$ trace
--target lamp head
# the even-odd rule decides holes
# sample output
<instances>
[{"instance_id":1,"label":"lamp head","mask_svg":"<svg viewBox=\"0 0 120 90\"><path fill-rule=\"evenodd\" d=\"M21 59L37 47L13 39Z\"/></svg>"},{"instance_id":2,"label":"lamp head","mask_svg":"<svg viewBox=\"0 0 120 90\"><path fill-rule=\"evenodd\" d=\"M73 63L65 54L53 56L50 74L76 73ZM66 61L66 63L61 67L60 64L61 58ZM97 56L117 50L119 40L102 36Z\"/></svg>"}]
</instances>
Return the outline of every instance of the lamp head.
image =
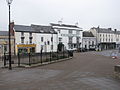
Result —
<instances>
[{"instance_id":1,"label":"lamp head","mask_svg":"<svg viewBox=\"0 0 120 90\"><path fill-rule=\"evenodd\" d=\"M13 0L6 0L7 4L10 5L11 4Z\"/></svg>"}]
</instances>

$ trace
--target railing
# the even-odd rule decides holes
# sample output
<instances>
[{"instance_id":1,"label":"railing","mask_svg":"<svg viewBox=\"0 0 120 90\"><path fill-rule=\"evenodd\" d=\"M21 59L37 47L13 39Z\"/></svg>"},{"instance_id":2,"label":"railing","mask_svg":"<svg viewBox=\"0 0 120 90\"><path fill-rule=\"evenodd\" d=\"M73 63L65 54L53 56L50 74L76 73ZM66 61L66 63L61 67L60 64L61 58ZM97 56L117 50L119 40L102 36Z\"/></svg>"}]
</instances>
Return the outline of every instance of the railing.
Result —
<instances>
[{"instance_id":1,"label":"railing","mask_svg":"<svg viewBox=\"0 0 120 90\"><path fill-rule=\"evenodd\" d=\"M18 55L14 56L12 56L12 64L17 64L18 66L25 65L29 65L30 66L34 64L40 64L38 63L43 64L47 62L49 62L56 61L60 59L68 58L73 55L72 54L72 53L68 51L64 51L60 52L56 51L58 52L54 52L42 53L44 52L38 53L29 53L21 54L23 53L18 53ZM4 66L6 66L9 62L8 63L9 58L7 54L4 54Z\"/></svg>"}]
</instances>

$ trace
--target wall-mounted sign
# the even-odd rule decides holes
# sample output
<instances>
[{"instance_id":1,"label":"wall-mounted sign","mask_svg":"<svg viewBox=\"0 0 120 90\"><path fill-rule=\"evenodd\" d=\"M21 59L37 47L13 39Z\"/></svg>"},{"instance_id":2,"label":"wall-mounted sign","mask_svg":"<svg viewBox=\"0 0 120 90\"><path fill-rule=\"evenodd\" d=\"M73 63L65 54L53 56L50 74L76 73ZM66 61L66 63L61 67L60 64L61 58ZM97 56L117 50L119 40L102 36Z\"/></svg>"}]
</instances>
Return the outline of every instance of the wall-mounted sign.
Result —
<instances>
[{"instance_id":1,"label":"wall-mounted sign","mask_svg":"<svg viewBox=\"0 0 120 90\"><path fill-rule=\"evenodd\" d=\"M36 45L34 44L20 44L22 45L17 45L17 47L26 47L27 48L32 47L36 47Z\"/></svg>"}]
</instances>

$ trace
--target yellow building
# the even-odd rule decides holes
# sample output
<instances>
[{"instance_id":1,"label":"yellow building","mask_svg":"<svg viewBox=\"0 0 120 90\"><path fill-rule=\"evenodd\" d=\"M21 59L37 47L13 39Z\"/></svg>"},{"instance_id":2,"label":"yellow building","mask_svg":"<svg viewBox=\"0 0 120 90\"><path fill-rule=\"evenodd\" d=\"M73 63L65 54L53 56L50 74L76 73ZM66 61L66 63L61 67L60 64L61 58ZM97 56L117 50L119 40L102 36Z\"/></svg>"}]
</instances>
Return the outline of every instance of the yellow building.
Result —
<instances>
[{"instance_id":1,"label":"yellow building","mask_svg":"<svg viewBox=\"0 0 120 90\"><path fill-rule=\"evenodd\" d=\"M9 52L9 42L8 31L0 31L0 55L4 55L2 54L7 53ZM15 37L13 36L11 36L11 54L14 55L15 53Z\"/></svg>"}]
</instances>

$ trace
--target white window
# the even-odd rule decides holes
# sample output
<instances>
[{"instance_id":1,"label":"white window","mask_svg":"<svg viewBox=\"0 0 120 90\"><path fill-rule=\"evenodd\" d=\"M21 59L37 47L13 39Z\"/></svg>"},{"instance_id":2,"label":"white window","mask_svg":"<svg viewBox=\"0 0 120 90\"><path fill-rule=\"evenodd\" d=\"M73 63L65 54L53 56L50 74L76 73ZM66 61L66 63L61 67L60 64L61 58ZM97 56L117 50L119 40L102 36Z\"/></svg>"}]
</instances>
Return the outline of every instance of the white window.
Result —
<instances>
[{"instance_id":1,"label":"white window","mask_svg":"<svg viewBox=\"0 0 120 90\"><path fill-rule=\"evenodd\" d=\"M72 37L69 37L69 43L72 43Z\"/></svg>"},{"instance_id":2,"label":"white window","mask_svg":"<svg viewBox=\"0 0 120 90\"><path fill-rule=\"evenodd\" d=\"M30 37L30 45L32 43L32 39Z\"/></svg>"},{"instance_id":3,"label":"white window","mask_svg":"<svg viewBox=\"0 0 120 90\"><path fill-rule=\"evenodd\" d=\"M73 32L73 30L69 30L69 34L72 34Z\"/></svg>"},{"instance_id":4,"label":"white window","mask_svg":"<svg viewBox=\"0 0 120 90\"><path fill-rule=\"evenodd\" d=\"M62 38L60 36L59 38L59 42L62 42Z\"/></svg>"},{"instance_id":5,"label":"white window","mask_svg":"<svg viewBox=\"0 0 120 90\"><path fill-rule=\"evenodd\" d=\"M31 32L29 33L30 37L32 37L32 33Z\"/></svg>"},{"instance_id":6,"label":"white window","mask_svg":"<svg viewBox=\"0 0 120 90\"><path fill-rule=\"evenodd\" d=\"M76 31L76 34L79 35L80 35L80 31Z\"/></svg>"},{"instance_id":7,"label":"white window","mask_svg":"<svg viewBox=\"0 0 120 90\"><path fill-rule=\"evenodd\" d=\"M32 37L33 39L32 34L30 31L29 36L29 42L31 45L32 42Z\"/></svg>"},{"instance_id":8,"label":"white window","mask_svg":"<svg viewBox=\"0 0 120 90\"><path fill-rule=\"evenodd\" d=\"M41 42L45 41L44 40L43 36L42 38L41 36Z\"/></svg>"},{"instance_id":9,"label":"white window","mask_svg":"<svg viewBox=\"0 0 120 90\"><path fill-rule=\"evenodd\" d=\"M21 32L21 43L24 44L24 40L25 36L24 38L24 32Z\"/></svg>"},{"instance_id":10,"label":"white window","mask_svg":"<svg viewBox=\"0 0 120 90\"><path fill-rule=\"evenodd\" d=\"M21 43L24 44L24 39L25 38L21 37Z\"/></svg>"},{"instance_id":11,"label":"white window","mask_svg":"<svg viewBox=\"0 0 120 90\"><path fill-rule=\"evenodd\" d=\"M58 33L62 32L60 31L62 30L58 29Z\"/></svg>"},{"instance_id":12,"label":"white window","mask_svg":"<svg viewBox=\"0 0 120 90\"><path fill-rule=\"evenodd\" d=\"M21 37L24 37L24 32L21 32Z\"/></svg>"}]
</instances>

